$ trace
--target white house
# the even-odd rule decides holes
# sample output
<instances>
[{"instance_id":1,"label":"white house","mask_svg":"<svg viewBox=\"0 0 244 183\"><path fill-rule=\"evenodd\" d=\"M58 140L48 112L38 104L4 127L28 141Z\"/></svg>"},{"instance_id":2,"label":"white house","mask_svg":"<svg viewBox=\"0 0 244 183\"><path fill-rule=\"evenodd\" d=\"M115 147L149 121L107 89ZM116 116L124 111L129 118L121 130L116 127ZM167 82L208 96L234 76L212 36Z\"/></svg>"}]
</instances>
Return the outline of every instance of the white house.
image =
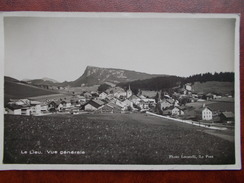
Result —
<instances>
[{"instance_id":1,"label":"white house","mask_svg":"<svg viewBox=\"0 0 244 183\"><path fill-rule=\"evenodd\" d=\"M91 99L92 98L92 94L88 93L87 91L85 94L84 92L84 97L87 99Z\"/></svg>"},{"instance_id":2,"label":"white house","mask_svg":"<svg viewBox=\"0 0 244 183\"><path fill-rule=\"evenodd\" d=\"M133 102L127 99L126 99L122 102L128 107L129 106L133 108Z\"/></svg>"},{"instance_id":3,"label":"white house","mask_svg":"<svg viewBox=\"0 0 244 183\"><path fill-rule=\"evenodd\" d=\"M122 97L126 97L126 92L124 91L118 91L113 94L115 96L113 97L120 98L122 95Z\"/></svg>"},{"instance_id":4,"label":"white house","mask_svg":"<svg viewBox=\"0 0 244 183\"><path fill-rule=\"evenodd\" d=\"M170 99L165 99L160 102L161 108L161 109L165 109L170 107L174 105L174 100Z\"/></svg>"},{"instance_id":5,"label":"white house","mask_svg":"<svg viewBox=\"0 0 244 183\"><path fill-rule=\"evenodd\" d=\"M29 105L32 103L30 102L35 102L35 101L31 101L28 99L20 99L14 102L16 103L14 104L19 105L23 105L21 106L25 105Z\"/></svg>"},{"instance_id":6,"label":"white house","mask_svg":"<svg viewBox=\"0 0 244 183\"><path fill-rule=\"evenodd\" d=\"M21 110L21 114L24 115L29 115L27 116L31 115L31 109L28 107L23 108Z\"/></svg>"},{"instance_id":7,"label":"white house","mask_svg":"<svg viewBox=\"0 0 244 183\"><path fill-rule=\"evenodd\" d=\"M57 108L58 108L58 111L62 111L63 107L64 107L62 103L60 103Z\"/></svg>"},{"instance_id":8,"label":"white house","mask_svg":"<svg viewBox=\"0 0 244 183\"><path fill-rule=\"evenodd\" d=\"M212 109L206 106L205 105L204 103L203 106L197 109L196 108L196 113L200 119L201 118L203 120L212 120L213 118L213 113Z\"/></svg>"},{"instance_id":9,"label":"white house","mask_svg":"<svg viewBox=\"0 0 244 183\"><path fill-rule=\"evenodd\" d=\"M115 103L117 105L124 109L127 107L127 104L119 100L116 100Z\"/></svg>"},{"instance_id":10,"label":"white house","mask_svg":"<svg viewBox=\"0 0 244 183\"><path fill-rule=\"evenodd\" d=\"M184 113L183 109L177 106L175 106L172 110L172 115L178 115L176 116L184 115Z\"/></svg>"},{"instance_id":11,"label":"white house","mask_svg":"<svg viewBox=\"0 0 244 183\"><path fill-rule=\"evenodd\" d=\"M98 100L91 100L85 105L84 109L87 111L94 111L98 109L103 106L104 102L103 104L102 101Z\"/></svg>"},{"instance_id":12,"label":"white house","mask_svg":"<svg viewBox=\"0 0 244 183\"><path fill-rule=\"evenodd\" d=\"M12 104L14 105L7 106L6 109L7 113L10 114L17 115L21 115L21 110L22 106L16 105Z\"/></svg>"},{"instance_id":13,"label":"white house","mask_svg":"<svg viewBox=\"0 0 244 183\"><path fill-rule=\"evenodd\" d=\"M138 105L140 103L141 99L135 95L133 95L129 97L130 102L131 101L136 105Z\"/></svg>"},{"instance_id":14,"label":"white house","mask_svg":"<svg viewBox=\"0 0 244 183\"><path fill-rule=\"evenodd\" d=\"M211 109L207 107L204 107L204 109L202 109L202 120L212 120L213 118L213 113Z\"/></svg>"},{"instance_id":15,"label":"white house","mask_svg":"<svg viewBox=\"0 0 244 183\"><path fill-rule=\"evenodd\" d=\"M188 84L185 84L185 89L188 91L192 91L192 87L190 83L186 83Z\"/></svg>"},{"instance_id":16,"label":"white house","mask_svg":"<svg viewBox=\"0 0 244 183\"><path fill-rule=\"evenodd\" d=\"M48 112L48 105L44 104L41 104L41 111L44 112Z\"/></svg>"},{"instance_id":17,"label":"white house","mask_svg":"<svg viewBox=\"0 0 244 183\"><path fill-rule=\"evenodd\" d=\"M103 92L99 94L99 99L105 99L107 96L108 95L104 92Z\"/></svg>"},{"instance_id":18,"label":"white house","mask_svg":"<svg viewBox=\"0 0 244 183\"><path fill-rule=\"evenodd\" d=\"M34 105L30 107L31 111L31 114L36 115L40 115L41 113L41 105L39 104L35 105Z\"/></svg>"}]
</instances>

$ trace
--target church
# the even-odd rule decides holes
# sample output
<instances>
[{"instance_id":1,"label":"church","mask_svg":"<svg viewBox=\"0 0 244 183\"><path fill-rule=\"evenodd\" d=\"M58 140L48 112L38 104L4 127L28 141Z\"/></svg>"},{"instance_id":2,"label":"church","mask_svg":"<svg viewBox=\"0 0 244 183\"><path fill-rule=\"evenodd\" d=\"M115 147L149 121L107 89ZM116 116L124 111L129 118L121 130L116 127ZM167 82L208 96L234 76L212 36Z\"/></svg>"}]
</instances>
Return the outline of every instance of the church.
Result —
<instances>
[{"instance_id":1,"label":"church","mask_svg":"<svg viewBox=\"0 0 244 183\"><path fill-rule=\"evenodd\" d=\"M132 96L132 90L130 88L130 84L129 87L127 91L126 92L126 98L128 98Z\"/></svg>"}]
</instances>

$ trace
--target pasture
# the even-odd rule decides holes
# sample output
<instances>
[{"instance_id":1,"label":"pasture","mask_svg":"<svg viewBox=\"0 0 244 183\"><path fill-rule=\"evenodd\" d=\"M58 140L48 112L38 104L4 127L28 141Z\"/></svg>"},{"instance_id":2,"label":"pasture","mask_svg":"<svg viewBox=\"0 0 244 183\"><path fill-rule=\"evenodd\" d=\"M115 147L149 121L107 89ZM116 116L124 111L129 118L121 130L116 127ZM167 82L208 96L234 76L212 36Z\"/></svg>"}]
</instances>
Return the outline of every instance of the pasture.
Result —
<instances>
[{"instance_id":1,"label":"pasture","mask_svg":"<svg viewBox=\"0 0 244 183\"><path fill-rule=\"evenodd\" d=\"M211 135L216 131L205 132L205 128L185 124L139 113L133 113L129 114L93 114L71 115L55 115L35 117L33 116L23 116L5 115L4 124L4 163L10 164L14 163L23 164L212 164L232 164L235 162L234 149L234 143L226 140L219 135ZM223 133L218 130L218 134Z\"/></svg>"},{"instance_id":2,"label":"pasture","mask_svg":"<svg viewBox=\"0 0 244 183\"><path fill-rule=\"evenodd\" d=\"M190 106L195 108L199 108L200 107L204 105L202 104L204 104L209 107L214 111L219 111L221 112L230 111L234 113L234 102L233 98L224 98L221 100L217 100L203 101L199 102L187 103L186 106L190 107ZM230 100L227 100L228 99Z\"/></svg>"},{"instance_id":3,"label":"pasture","mask_svg":"<svg viewBox=\"0 0 244 183\"><path fill-rule=\"evenodd\" d=\"M41 88L36 87L29 85L21 83L11 82L5 82L4 85L4 101L6 102L10 99L16 99L32 97L44 95L48 95L57 94L57 92L55 91L46 90Z\"/></svg>"},{"instance_id":4,"label":"pasture","mask_svg":"<svg viewBox=\"0 0 244 183\"><path fill-rule=\"evenodd\" d=\"M199 92L207 93L211 92L222 94L222 95L227 94L231 94L234 90L234 82L226 82L212 81L208 81L206 82L201 83L199 82L195 82L192 88L193 88L193 91L198 93Z\"/></svg>"}]
</instances>

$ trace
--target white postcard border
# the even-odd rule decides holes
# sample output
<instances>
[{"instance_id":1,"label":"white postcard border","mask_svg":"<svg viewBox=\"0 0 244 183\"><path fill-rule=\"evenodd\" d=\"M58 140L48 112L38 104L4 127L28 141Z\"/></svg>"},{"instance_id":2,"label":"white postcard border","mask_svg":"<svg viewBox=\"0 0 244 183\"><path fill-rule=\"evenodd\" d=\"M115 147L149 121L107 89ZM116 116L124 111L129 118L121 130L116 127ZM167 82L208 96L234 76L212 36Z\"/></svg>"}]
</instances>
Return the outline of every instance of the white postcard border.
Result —
<instances>
[{"instance_id":1,"label":"white postcard border","mask_svg":"<svg viewBox=\"0 0 244 183\"><path fill-rule=\"evenodd\" d=\"M1 110L0 115L0 146L2 150L0 152L1 161L0 166L0 170L237 170L241 169L241 154L240 141L241 137L240 118L241 115L240 112L240 64L240 14L201 14L179 13L121 13L111 12L109 13L95 12L37 12L0 12L0 71L1 75L0 80L0 106ZM236 20L235 27L235 96L235 155L236 163L233 165L110 165L104 164L102 165L98 164L94 165L82 164L77 165L71 164L3 164L2 161L3 156L4 134L4 114L3 102L4 94L4 34L4 26L3 21L4 17L82 17L97 18L101 17L106 18L126 18L124 17L133 18L217 18L234 19Z\"/></svg>"}]
</instances>

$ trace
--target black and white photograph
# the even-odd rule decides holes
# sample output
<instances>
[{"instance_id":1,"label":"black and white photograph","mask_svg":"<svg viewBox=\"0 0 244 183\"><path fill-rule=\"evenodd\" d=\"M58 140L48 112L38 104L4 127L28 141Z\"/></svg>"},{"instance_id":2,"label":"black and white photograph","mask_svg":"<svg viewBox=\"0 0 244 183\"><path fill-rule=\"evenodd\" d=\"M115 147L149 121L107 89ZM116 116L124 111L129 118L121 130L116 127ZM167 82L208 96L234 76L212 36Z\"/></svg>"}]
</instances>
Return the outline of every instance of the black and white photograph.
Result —
<instances>
[{"instance_id":1,"label":"black and white photograph","mask_svg":"<svg viewBox=\"0 0 244 183\"><path fill-rule=\"evenodd\" d=\"M241 169L240 150L240 102L239 79L239 14L175 14L153 13L76 13L26 12L6 12L1 14L0 30L1 82L1 116L0 130L1 138L0 169L62 169L91 170L204 170Z\"/></svg>"}]
</instances>

